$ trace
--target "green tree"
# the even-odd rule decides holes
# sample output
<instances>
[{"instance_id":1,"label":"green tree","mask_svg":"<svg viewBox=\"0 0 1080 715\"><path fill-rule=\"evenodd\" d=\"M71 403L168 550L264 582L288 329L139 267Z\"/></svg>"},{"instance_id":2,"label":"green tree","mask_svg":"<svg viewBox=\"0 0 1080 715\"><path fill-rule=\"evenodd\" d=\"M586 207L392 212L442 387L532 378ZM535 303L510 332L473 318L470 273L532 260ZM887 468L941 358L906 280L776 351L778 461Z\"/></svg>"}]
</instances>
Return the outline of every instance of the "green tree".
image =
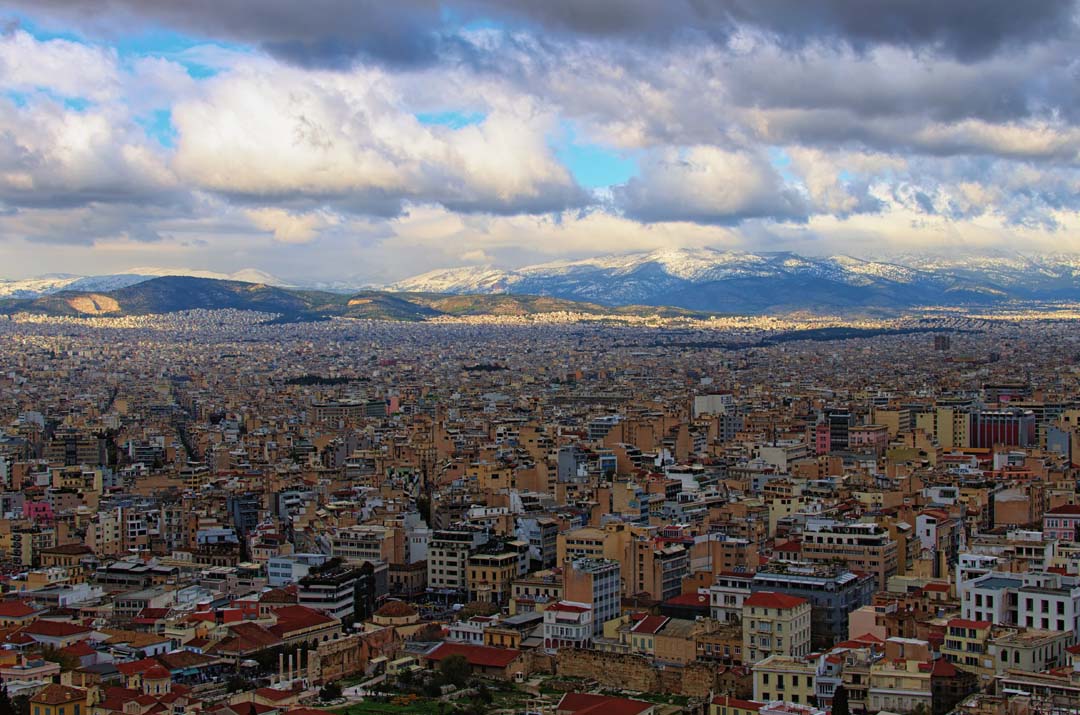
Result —
<instances>
[{"instance_id":1,"label":"green tree","mask_svg":"<svg viewBox=\"0 0 1080 715\"><path fill-rule=\"evenodd\" d=\"M480 601L472 601L465 605L460 611L458 615L462 620L466 620L476 616L491 616L499 613L499 608L495 603Z\"/></svg>"},{"instance_id":2,"label":"green tree","mask_svg":"<svg viewBox=\"0 0 1080 715\"><path fill-rule=\"evenodd\" d=\"M18 715L16 708L7 691L6 685L5 687L0 687L0 715Z\"/></svg>"},{"instance_id":3,"label":"green tree","mask_svg":"<svg viewBox=\"0 0 1080 715\"><path fill-rule=\"evenodd\" d=\"M466 683L470 673L470 667L466 658L461 655L451 655L439 662L439 673L444 683L460 688Z\"/></svg>"},{"instance_id":4,"label":"green tree","mask_svg":"<svg viewBox=\"0 0 1080 715\"><path fill-rule=\"evenodd\" d=\"M419 496L416 500L417 511L418 511L425 524L431 525L431 501L429 496Z\"/></svg>"},{"instance_id":5,"label":"green tree","mask_svg":"<svg viewBox=\"0 0 1080 715\"><path fill-rule=\"evenodd\" d=\"M476 687L476 698L479 702L490 705L493 701L494 697L487 685L481 682Z\"/></svg>"},{"instance_id":6,"label":"green tree","mask_svg":"<svg viewBox=\"0 0 1080 715\"><path fill-rule=\"evenodd\" d=\"M51 646L46 646L41 651L41 659L59 664L62 671L68 671L73 670L81 664L75 657Z\"/></svg>"},{"instance_id":7,"label":"green tree","mask_svg":"<svg viewBox=\"0 0 1080 715\"><path fill-rule=\"evenodd\" d=\"M322 687L319 693L319 699L325 702L335 700L342 697L342 689L338 683L334 682L330 682Z\"/></svg>"},{"instance_id":8,"label":"green tree","mask_svg":"<svg viewBox=\"0 0 1080 715\"><path fill-rule=\"evenodd\" d=\"M850 715L847 692L843 685L839 685L834 692L832 704L832 715Z\"/></svg>"}]
</instances>

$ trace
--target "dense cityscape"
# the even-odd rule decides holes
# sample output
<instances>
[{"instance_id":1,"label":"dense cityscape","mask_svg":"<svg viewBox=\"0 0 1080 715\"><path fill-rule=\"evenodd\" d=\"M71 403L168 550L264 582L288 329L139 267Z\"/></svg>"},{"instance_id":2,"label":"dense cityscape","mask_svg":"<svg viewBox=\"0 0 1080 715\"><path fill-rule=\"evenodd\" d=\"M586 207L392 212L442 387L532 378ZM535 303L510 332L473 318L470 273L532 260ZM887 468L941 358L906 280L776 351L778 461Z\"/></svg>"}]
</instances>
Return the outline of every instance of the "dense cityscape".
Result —
<instances>
[{"instance_id":1,"label":"dense cityscape","mask_svg":"<svg viewBox=\"0 0 1080 715\"><path fill-rule=\"evenodd\" d=\"M1080 341L1074 321L952 314L915 331L838 339L765 341L784 321L769 321L753 329L582 323L539 324L405 323L347 320L280 325L249 311L207 311L132 319L14 318L0 321L0 553L3 557L0 669L8 706L38 715L123 714L429 713L596 712L729 715L864 712L994 714L1070 706L1080 694L1080 509L1074 460L1080 460Z\"/></svg>"},{"instance_id":2,"label":"dense cityscape","mask_svg":"<svg viewBox=\"0 0 1080 715\"><path fill-rule=\"evenodd\" d=\"M0 0L0 715L1080 715L1080 0Z\"/></svg>"}]
</instances>

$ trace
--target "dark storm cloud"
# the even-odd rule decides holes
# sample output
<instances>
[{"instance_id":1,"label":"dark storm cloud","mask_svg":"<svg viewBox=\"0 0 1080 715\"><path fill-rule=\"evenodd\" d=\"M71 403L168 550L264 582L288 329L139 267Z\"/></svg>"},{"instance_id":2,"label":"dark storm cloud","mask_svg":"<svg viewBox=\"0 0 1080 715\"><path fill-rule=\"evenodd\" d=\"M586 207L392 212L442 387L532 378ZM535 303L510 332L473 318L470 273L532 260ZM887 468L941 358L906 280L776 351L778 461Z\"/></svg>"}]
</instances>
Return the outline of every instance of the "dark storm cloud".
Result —
<instances>
[{"instance_id":1,"label":"dark storm cloud","mask_svg":"<svg viewBox=\"0 0 1080 715\"><path fill-rule=\"evenodd\" d=\"M306 65L337 65L357 56L401 64L433 61L445 47L444 30L455 22L482 20L535 27L557 33L661 43L694 35L721 42L742 26L773 34L782 46L799 47L810 41L834 41L859 49L881 43L925 49L967 60L986 57L1002 47L1037 42L1069 32L1074 24L1074 0L729 0L461 0L452 3L435 0L226 0L15 0L15 4L37 15L52 15L100 32L130 31L138 23L159 25L204 36L254 44L289 60Z\"/></svg>"},{"instance_id":2,"label":"dark storm cloud","mask_svg":"<svg viewBox=\"0 0 1080 715\"><path fill-rule=\"evenodd\" d=\"M402 64L429 61L436 57L437 37L435 31L441 23L439 3L434 0L308 0L302 3L291 0L88 0L16 0L12 4L39 18L49 18L74 23L87 32L108 37L136 32L146 27L162 27L203 37L255 45L278 56L302 65L339 65L361 56Z\"/></svg>"}]
</instances>

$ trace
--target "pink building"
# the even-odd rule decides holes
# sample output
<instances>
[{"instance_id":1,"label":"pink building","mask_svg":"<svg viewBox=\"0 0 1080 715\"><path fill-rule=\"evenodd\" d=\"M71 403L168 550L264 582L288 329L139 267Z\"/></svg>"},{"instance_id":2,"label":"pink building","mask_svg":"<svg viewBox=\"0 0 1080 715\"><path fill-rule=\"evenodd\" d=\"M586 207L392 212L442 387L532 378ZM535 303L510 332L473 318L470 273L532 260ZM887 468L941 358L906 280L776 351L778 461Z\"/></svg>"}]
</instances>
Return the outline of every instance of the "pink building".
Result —
<instances>
[{"instance_id":1,"label":"pink building","mask_svg":"<svg viewBox=\"0 0 1080 715\"><path fill-rule=\"evenodd\" d=\"M54 514L52 506L46 502L24 502L23 507L23 516L37 523L42 522L52 522L54 519Z\"/></svg>"},{"instance_id":2,"label":"pink building","mask_svg":"<svg viewBox=\"0 0 1080 715\"><path fill-rule=\"evenodd\" d=\"M865 425L851 427L849 431L849 448L854 449L866 449L874 452L879 455L883 454L887 449L889 441L888 428L884 425Z\"/></svg>"},{"instance_id":3,"label":"pink building","mask_svg":"<svg viewBox=\"0 0 1080 715\"><path fill-rule=\"evenodd\" d=\"M827 455L831 450L831 438L830 427L827 422L817 422L815 429L815 446L817 455Z\"/></svg>"},{"instance_id":4,"label":"pink building","mask_svg":"<svg viewBox=\"0 0 1080 715\"><path fill-rule=\"evenodd\" d=\"M1067 541L1077 541L1077 528L1080 524L1080 505L1061 505L1045 512L1043 516L1043 531L1044 537Z\"/></svg>"}]
</instances>

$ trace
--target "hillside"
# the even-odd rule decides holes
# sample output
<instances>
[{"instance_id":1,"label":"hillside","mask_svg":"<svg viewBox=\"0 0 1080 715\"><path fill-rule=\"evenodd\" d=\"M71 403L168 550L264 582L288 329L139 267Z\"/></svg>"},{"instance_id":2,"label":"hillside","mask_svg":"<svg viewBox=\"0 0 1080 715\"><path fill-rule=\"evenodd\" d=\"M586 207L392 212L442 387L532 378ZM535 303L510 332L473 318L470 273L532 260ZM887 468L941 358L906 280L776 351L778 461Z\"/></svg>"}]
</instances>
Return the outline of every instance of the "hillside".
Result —
<instances>
[{"instance_id":1,"label":"hillside","mask_svg":"<svg viewBox=\"0 0 1080 715\"><path fill-rule=\"evenodd\" d=\"M875 309L901 309L924 305L990 304L1010 300L1080 300L1080 259L1075 256L1010 256L941 258L907 257L893 261L862 260L848 256L808 257L789 252L754 253L705 248L668 250L547 263L505 271L484 266L437 270L392 284L391 289L409 292L551 296L555 298L613 306L631 305L676 306L695 311L739 313L764 313L799 310L840 311Z\"/></svg>"},{"instance_id":2,"label":"hillside","mask_svg":"<svg viewBox=\"0 0 1080 715\"><path fill-rule=\"evenodd\" d=\"M556 312L629 315L692 315L688 310L627 306L613 309L594 304L540 296L502 295L478 295L474 296L366 291L348 295L318 291L295 290L254 283L183 276L166 276L108 291L63 291L31 299L0 301L0 314L28 313L53 316L102 316L113 317L160 314L199 309L234 309L280 314L280 321L325 319L331 317L401 321L420 321L442 316L520 316Z\"/></svg>"}]
</instances>

